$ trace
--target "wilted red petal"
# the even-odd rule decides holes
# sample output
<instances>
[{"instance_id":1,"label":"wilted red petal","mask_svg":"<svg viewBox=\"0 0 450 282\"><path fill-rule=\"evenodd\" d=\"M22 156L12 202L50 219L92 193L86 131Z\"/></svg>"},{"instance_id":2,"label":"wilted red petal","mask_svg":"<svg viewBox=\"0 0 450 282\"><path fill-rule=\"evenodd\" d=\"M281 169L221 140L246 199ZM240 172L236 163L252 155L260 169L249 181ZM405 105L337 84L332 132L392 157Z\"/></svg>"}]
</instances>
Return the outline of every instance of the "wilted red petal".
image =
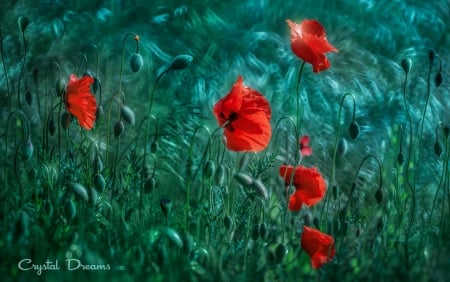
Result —
<instances>
[{"instance_id":1,"label":"wilted red petal","mask_svg":"<svg viewBox=\"0 0 450 282\"><path fill-rule=\"evenodd\" d=\"M96 112L97 108L95 96L90 92L90 88L94 81L92 77L88 76L84 76L79 79L73 74L70 76L68 84L66 90L66 94L65 101L67 109L70 113L76 117L81 127L91 130L96 118Z\"/></svg>"},{"instance_id":2,"label":"wilted red petal","mask_svg":"<svg viewBox=\"0 0 450 282\"><path fill-rule=\"evenodd\" d=\"M330 52L337 52L339 51L327 41L325 29L317 20L305 20L301 23L297 24L289 20L286 20L291 30L291 47L294 53L300 58L309 63L313 66L313 71L317 73L330 67L330 63L325 56L325 53Z\"/></svg>"},{"instance_id":3,"label":"wilted red petal","mask_svg":"<svg viewBox=\"0 0 450 282\"><path fill-rule=\"evenodd\" d=\"M301 137L299 142L300 146L300 149L302 156L308 156L312 155L312 148L308 145L310 141L310 137L307 135L305 135Z\"/></svg>"},{"instance_id":4,"label":"wilted red petal","mask_svg":"<svg viewBox=\"0 0 450 282\"><path fill-rule=\"evenodd\" d=\"M271 113L270 105L265 97L255 90L243 85L242 77L239 77L229 94L220 100L214 105L213 110L215 116L220 126L224 126L224 134L226 138L226 144L227 148L233 151L250 151L255 152L260 151L266 148L270 140L271 134L271 127L270 123Z\"/></svg>"},{"instance_id":5,"label":"wilted red petal","mask_svg":"<svg viewBox=\"0 0 450 282\"><path fill-rule=\"evenodd\" d=\"M330 235L323 233L318 230L305 226L304 225L301 240L301 245L304 251L310 256L312 267L316 269L320 268L324 264L328 263L334 258L335 254L335 250L334 239Z\"/></svg>"}]
</instances>

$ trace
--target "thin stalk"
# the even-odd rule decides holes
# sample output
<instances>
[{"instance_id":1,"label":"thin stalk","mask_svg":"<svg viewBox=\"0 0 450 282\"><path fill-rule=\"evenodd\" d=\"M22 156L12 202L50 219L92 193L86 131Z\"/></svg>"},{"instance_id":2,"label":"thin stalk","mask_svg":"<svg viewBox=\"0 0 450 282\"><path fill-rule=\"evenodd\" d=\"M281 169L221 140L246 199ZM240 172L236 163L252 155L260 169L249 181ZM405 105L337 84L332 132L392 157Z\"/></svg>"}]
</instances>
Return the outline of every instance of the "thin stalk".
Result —
<instances>
[{"instance_id":1,"label":"thin stalk","mask_svg":"<svg viewBox=\"0 0 450 282\"><path fill-rule=\"evenodd\" d=\"M3 66L5 77L7 89L8 103L9 108L11 108L11 97L9 79L8 72L6 67L4 58L3 49L3 35L1 27L0 29L0 55Z\"/></svg>"},{"instance_id":2,"label":"thin stalk","mask_svg":"<svg viewBox=\"0 0 450 282\"><path fill-rule=\"evenodd\" d=\"M25 36L25 30L22 31L22 36L24 47L24 54L20 72L19 74L17 91L18 107L20 109L21 109L20 92L21 79L24 71L26 61L27 51L27 46Z\"/></svg>"}]
</instances>

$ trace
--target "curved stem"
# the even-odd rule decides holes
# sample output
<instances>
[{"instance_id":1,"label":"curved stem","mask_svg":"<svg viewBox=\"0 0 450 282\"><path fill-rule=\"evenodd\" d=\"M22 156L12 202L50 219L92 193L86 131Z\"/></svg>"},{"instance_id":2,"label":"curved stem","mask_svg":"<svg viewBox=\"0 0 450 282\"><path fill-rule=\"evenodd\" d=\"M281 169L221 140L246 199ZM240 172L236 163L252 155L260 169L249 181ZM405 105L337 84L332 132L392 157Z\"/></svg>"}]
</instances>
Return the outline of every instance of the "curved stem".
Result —
<instances>
[{"instance_id":1,"label":"curved stem","mask_svg":"<svg viewBox=\"0 0 450 282\"><path fill-rule=\"evenodd\" d=\"M5 77L7 89L8 101L8 106L11 107L11 94L9 80L8 72L6 67L4 58L3 49L3 35L1 27L0 29L0 56L3 66Z\"/></svg>"},{"instance_id":2,"label":"curved stem","mask_svg":"<svg viewBox=\"0 0 450 282\"><path fill-rule=\"evenodd\" d=\"M361 161L359 166L354 177L351 191L349 196L348 197L347 201L346 206L347 207L350 200L355 190L356 186L356 181L360 171L363 165L367 159L372 158L375 160L378 166L379 172L379 184L378 189L382 189L382 173L381 162L378 157L375 156L371 154L363 158L363 160Z\"/></svg>"},{"instance_id":3,"label":"curved stem","mask_svg":"<svg viewBox=\"0 0 450 282\"><path fill-rule=\"evenodd\" d=\"M21 79L24 71L26 61L27 51L27 46L25 38L25 30L22 31L22 36L24 47L24 55L18 80L17 94L18 104L18 108L21 109L20 92Z\"/></svg>"},{"instance_id":4,"label":"curved stem","mask_svg":"<svg viewBox=\"0 0 450 282\"><path fill-rule=\"evenodd\" d=\"M297 133L301 132L300 131L301 124L303 119L304 111L304 106L301 100L300 89L300 85L303 71L306 61L303 61L299 70L298 78L297 82L296 97L297 113L296 117L297 121ZM302 103L303 107L302 116L300 119L300 103ZM300 136L297 136L297 140L299 137Z\"/></svg>"}]
</instances>

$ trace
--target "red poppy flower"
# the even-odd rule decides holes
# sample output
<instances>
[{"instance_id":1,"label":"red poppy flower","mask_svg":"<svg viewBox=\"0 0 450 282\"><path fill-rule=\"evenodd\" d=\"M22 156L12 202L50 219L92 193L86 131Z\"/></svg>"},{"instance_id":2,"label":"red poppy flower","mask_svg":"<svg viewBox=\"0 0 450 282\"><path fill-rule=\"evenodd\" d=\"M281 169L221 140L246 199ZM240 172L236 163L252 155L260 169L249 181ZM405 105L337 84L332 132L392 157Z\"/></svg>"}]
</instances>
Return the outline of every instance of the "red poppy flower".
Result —
<instances>
[{"instance_id":1,"label":"red poppy flower","mask_svg":"<svg viewBox=\"0 0 450 282\"><path fill-rule=\"evenodd\" d=\"M97 109L95 96L90 92L90 88L94 81L94 79L90 76L86 75L78 79L75 74L71 74L66 89L65 101L66 107L69 112L76 117L81 127L89 130L92 129L94 122L96 118L96 109Z\"/></svg>"},{"instance_id":2,"label":"red poppy flower","mask_svg":"<svg viewBox=\"0 0 450 282\"><path fill-rule=\"evenodd\" d=\"M305 135L301 137L299 141L301 155L304 156L308 156L312 155L312 148L309 146L310 138L308 135Z\"/></svg>"},{"instance_id":3,"label":"red poppy flower","mask_svg":"<svg viewBox=\"0 0 450 282\"><path fill-rule=\"evenodd\" d=\"M295 188L295 192L290 195L288 209L292 211L299 211L304 204L310 207L321 201L326 192L326 186L325 181L316 168L309 168L302 166L298 166L294 169L292 166L282 165L279 171L280 176L284 178L286 186L290 185L292 179L292 184ZM293 179L292 173L294 173Z\"/></svg>"},{"instance_id":4,"label":"red poppy flower","mask_svg":"<svg viewBox=\"0 0 450 282\"><path fill-rule=\"evenodd\" d=\"M271 127L270 123L271 113L270 105L265 97L255 90L243 85L243 80L240 75L237 81L229 93L214 105L213 110L215 116L220 126L224 128L224 133L226 140L226 144L227 148L233 151L250 151L255 152L263 150L267 147L271 137Z\"/></svg>"},{"instance_id":5,"label":"red poppy flower","mask_svg":"<svg viewBox=\"0 0 450 282\"><path fill-rule=\"evenodd\" d=\"M317 73L330 67L330 63L324 54L328 52L337 52L339 51L327 41L325 29L317 20L305 20L298 24L295 23L290 20L286 20L291 30L291 47L293 52L300 58L313 65L313 71Z\"/></svg>"},{"instance_id":6,"label":"red poppy flower","mask_svg":"<svg viewBox=\"0 0 450 282\"><path fill-rule=\"evenodd\" d=\"M335 242L333 238L329 235L323 233L318 230L304 226L303 231L301 237L301 245L304 251L310 256L311 260L312 268L317 269L323 265L331 261L335 255Z\"/></svg>"}]
</instances>

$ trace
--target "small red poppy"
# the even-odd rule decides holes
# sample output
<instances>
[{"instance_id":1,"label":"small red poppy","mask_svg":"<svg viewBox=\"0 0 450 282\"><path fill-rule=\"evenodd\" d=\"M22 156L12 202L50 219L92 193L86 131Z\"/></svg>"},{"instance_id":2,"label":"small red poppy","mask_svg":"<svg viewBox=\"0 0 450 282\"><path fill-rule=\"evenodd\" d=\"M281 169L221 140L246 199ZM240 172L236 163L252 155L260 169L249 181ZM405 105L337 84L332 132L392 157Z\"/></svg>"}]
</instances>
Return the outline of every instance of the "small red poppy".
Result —
<instances>
[{"instance_id":1,"label":"small red poppy","mask_svg":"<svg viewBox=\"0 0 450 282\"><path fill-rule=\"evenodd\" d=\"M337 52L339 51L327 41L325 29L318 20L305 20L298 24L295 23L288 19L287 22L291 30L291 47L293 52L300 58L308 63L312 64L314 73L317 73L330 67L330 63L324 54L328 52Z\"/></svg>"},{"instance_id":2,"label":"small red poppy","mask_svg":"<svg viewBox=\"0 0 450 282\"><path fill-rule=\"evenodd\" d=\"M292 184L295 188L295 192L290 195L288 209L292 211L299 211L304 203L308 207L313 206L322 200L326 192L326 182L316 168L309 168L302 166L293 167L294 166L281 165L279 172L280 176L284 178L286 186L290 185L292 179ZM292 177L292 172L295 175Z\"/></svg>"},{"instance_id":3,"label":"small red poppy","mask_svg":"<svg viewBox=\"0 0 450 282\"><path fill-rule=\"evenodd\" d=\"M301 155L304 156L308 156L312 155L312 148L309 146L310 138L308 135L305 135L301 137L299 141Z\"/></svg>"},{"instance_id":4,"label":"small red poppy","mask_svg":"<svg viewBox=\"0 0 450 282\"><path fill-rule=\"evenodd\" d=\"M237 81L229 93L215 104L213 108L213 112L220 126L224 128L224 133L227 148L233 151L248 151L255 152L263 150L267 147L271 137L271 124L270 126L271 111L269 103L265 97L255 90L243 85L243 80L240 75Z\"/></svg>"},{"instance_id":5,"label":"small red poppy","mask_svg":"<svg viewBox=\"0 0 450 282\"><path fill-rule=\"evenodd\" d=\"M310 256L312 266L315 270L319 268L333 259L335 255L335 243L334 239L330 235L322 233L318 230L305 226L304 225L303 230L301 237L301 245L304 251Z\"/></svg>"},{"instance_id":6,"label":"small red poppy","mask_svg":"<svg viewBox=\"0 0 450 282\"><path fill-rule=\"evenodd\" d=\"M96 111L97 109L95 96L91 92L90 88L94 81L94 79L90 76L86 75L78 79L76 75L71 74L66 89L65 100L65 104L67 109L70 113L76 117L81 127L89 130L92 129L94 122L96 118Z\"/></svg>"}]
</instances>

